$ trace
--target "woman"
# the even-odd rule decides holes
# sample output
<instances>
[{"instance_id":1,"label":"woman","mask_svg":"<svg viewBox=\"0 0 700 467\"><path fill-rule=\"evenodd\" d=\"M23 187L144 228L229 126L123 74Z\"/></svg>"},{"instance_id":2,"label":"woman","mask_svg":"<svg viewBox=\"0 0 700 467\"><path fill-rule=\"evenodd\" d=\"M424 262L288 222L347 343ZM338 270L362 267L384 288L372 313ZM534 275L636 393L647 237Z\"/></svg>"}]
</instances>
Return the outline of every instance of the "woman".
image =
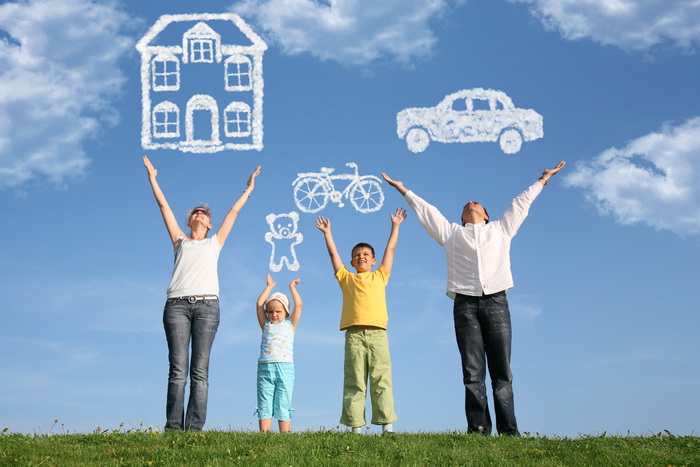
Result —
<instances>
[{"instance_id":1,"label":"woman","mask_svg":"<svg viewBox=\"0 0 700 467\"><path fill-rule=\"evenodd\" d=\"M159 207L175 253L175 262L164 311L163 319L169 352L169 371L165 430L202 430L206 417L208 390L208 370L211 347L219 324L218 280L217 265L219 254L233 226L238 214L252 193L255 179L260 173L260 165L249 177L246 188L227 214L215 234L207 239L208 232L212 227L209 205L202 204L187 212L187 225L191 232L187 236L180 228L156 180L157 172L147 157L142 157L154 195ZM185 416L184 399L191 342L190 393Z\"/></svg>"}]
</instances>

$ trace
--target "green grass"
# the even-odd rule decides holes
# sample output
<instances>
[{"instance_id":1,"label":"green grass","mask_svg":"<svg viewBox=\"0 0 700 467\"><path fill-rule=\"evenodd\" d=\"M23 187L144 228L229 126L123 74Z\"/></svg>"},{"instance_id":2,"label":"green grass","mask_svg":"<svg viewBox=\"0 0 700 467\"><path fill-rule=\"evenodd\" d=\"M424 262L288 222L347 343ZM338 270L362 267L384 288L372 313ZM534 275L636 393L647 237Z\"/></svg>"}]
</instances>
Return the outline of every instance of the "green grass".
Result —
<instances>
[{"instance_id":1,"label":"green grass","mask_svg":"<svg viewBox=\"0 0 700 467\"><path fill-rule=\"evenodd\" d=\"M700 438L692 436L676 436L666 433L649 436L587 436L574 439L525 436L521 438L485 437L460 433L399 433L387 435L361 435L328 431L306 432L288 434L221 431L159 433L150 429L120 430L97 430L91 434L56 434L32 435L5 433L0 436L0 465L24 466L137 465L204 465L208 466L235 465L304 466L310 465L371 466L403 465L554 466L571 465L594 466L700 466Z\"/></svg>"}]
</instances>

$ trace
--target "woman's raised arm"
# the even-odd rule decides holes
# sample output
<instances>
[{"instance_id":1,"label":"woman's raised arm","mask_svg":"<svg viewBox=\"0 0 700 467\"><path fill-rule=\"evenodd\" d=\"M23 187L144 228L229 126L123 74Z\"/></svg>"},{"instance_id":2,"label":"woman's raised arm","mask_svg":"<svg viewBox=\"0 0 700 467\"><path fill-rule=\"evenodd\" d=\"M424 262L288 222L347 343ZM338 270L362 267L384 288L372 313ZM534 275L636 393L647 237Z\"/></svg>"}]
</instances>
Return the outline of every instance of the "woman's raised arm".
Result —
<instances>
[{"instance_id":1,"label":"woman's raised arm","mask_svg":"<svg viewBox=\"0 0 700 467\"><path fill-rule=\"evenodd\" d=\"M180 237L185 236L184 232L180 228L174 215L156 179L157 171L147 157L143 155L143 163L147 170L149 180L154 196L159 207L167 230L171 240L174 246L178 242Z\"/></svg>"}]
</instances>

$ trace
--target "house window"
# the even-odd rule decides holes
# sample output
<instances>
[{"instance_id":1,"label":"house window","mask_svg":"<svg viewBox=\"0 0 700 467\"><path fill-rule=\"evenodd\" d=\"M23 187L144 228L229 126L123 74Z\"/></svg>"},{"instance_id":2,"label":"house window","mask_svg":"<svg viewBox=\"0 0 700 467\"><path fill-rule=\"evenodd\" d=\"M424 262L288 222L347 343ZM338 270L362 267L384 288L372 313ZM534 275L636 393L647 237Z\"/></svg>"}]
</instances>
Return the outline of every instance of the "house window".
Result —
<instances>
[{"instance_id":1,"label":"house window","mask_svg":"<svg viewBox=\"0 0 700 467\"><path fill-rule=\"evenodd\" d=\"M228 91L238 91L249 90L252 88L251 83L251 64L250 59L242 55L235 55L228 58L225 63L225 89Z\"/></svg>"},{"instance_id":2,"label":"house window","mask_svg":"<svg viewBox=\"0 0 700 467\"><path fill-rule=\"evenodd\" d=\"M159 55L154 58L152 65L152 73L153 87L154 91L177 91L180 87L180 64L178 59L173 56Z\"/></svg>"},{"instance_id":3,"label":"house window","mask_svg":"<svg viewBox=\"0 0 700 467\"><path fill-rule=\"evenodd\" d=\"M246 103L240 102L231 102L226 108L224 112L225 130L225 135L229 137L241 137L250 135L251 131L251 121L250 108Z\"/></svg>"},{"instance_id":4,"label":"house window","mask_svg":"<svg viewBox=\"0 0 700 467\"><path fill-rule=\"evenodd\" d=\"M166 101L159 104L154 108L152 116L153 137L159 138L178 137L180 136L179 125L179 108L175 104Z\"/></svg>"},{"instance_id":5,"label":"house window","mask_svg":"<svg viewBox=\"0 0 700 467\"><path fill-rule=\"evenodd\" d=\"M190 39L191 57L191 63L213 63L214 60L213 55L213 41L208 39Z\"/></svg>"}]
</instances>

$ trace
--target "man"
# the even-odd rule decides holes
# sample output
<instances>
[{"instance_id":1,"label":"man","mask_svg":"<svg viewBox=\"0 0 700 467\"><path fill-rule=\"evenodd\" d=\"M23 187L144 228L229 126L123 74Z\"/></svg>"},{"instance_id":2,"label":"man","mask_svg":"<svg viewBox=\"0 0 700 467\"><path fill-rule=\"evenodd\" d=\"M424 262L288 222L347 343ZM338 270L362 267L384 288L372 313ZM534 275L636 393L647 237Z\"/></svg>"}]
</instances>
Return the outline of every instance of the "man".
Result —
<instances>
[{"instance_id":1,"label":"man","mask_svg":"<svg viewBox=\"0 0 700 467\"><path fill-rule=\"evenodd\" d=\"M492 426L485 385L485 372L487 364L492 384L497 430L500 435L519 436L514 408L510 363L511 345L511 322L506 293L513 285L510 263L510 243L527 215L530 206L552 176L559 172L566 164L563 160L553 169L545 170L535 183L515 198L500 220L490 222L486 208L473 200L463 207L461 224L451 223L435 208L406 188L402 182L392 180L387 174L381 173L385 180L402 194L415 212L422 226L445 250L448 268L447 295L455 301L453 311L457 344L460 351L465 389L465 407L469 433L490 434Z\"/></svg>"}]
</instances>

